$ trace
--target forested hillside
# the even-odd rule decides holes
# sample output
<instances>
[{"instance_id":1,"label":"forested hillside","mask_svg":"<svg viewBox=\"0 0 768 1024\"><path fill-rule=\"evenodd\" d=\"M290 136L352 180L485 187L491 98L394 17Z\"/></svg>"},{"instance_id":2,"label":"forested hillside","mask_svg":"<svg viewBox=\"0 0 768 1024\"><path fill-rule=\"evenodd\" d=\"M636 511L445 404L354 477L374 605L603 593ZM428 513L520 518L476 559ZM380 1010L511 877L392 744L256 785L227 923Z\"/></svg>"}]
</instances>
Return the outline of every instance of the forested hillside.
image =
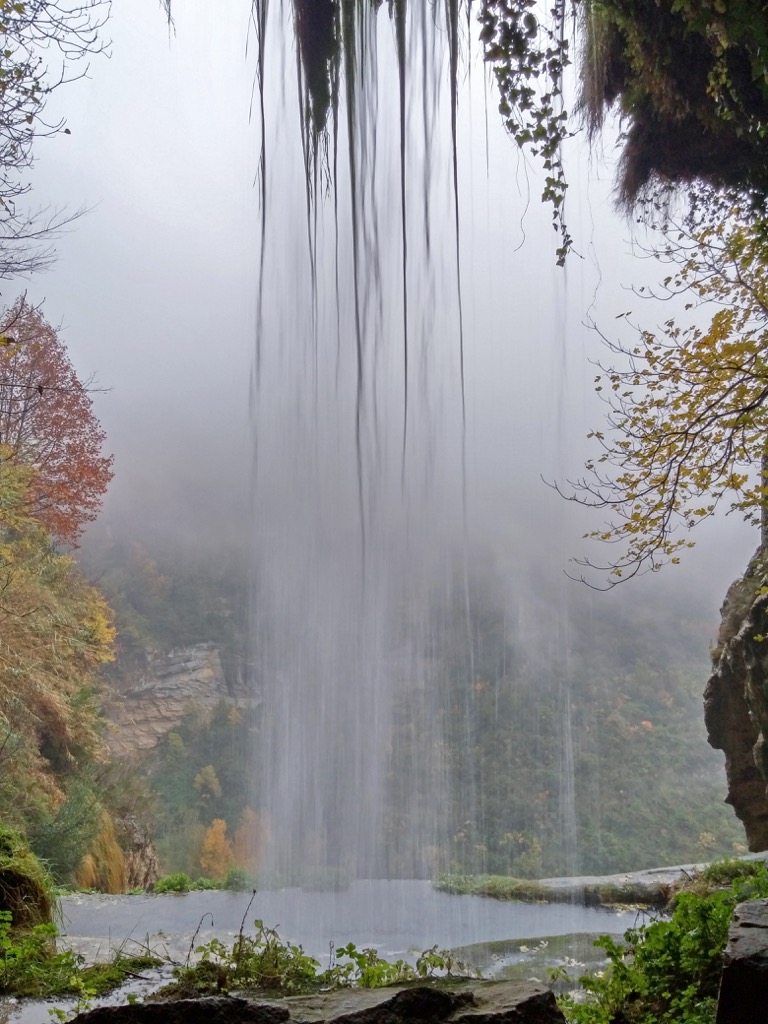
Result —
<instances>
[{"instance_id":1,"label":"forested hillside","mask_svg":"<svg viewBox=\"0 0 768 1024\"><path fill-rule=\"evenodd\" d=\"M251 607L249 594L250 576L247 542L240 539L203 538L195 545L157 544L123 526L105 533L96 529L84 545L82 559L86 571L96 579L114 611L119 627L115 650L115 662L109 671L112 682L119 688L126 688L143 665L147 651L164 651L201 643L219 645L225 663L237 664L241 673L248 654L248 619Z\"/></svg>"},{"instance_id":2,"label":"forested hillside","mask_svg":"<svg viewBox=\"0 0 768 1024\"><path fill-rule=\"evenodd\" d=\"M509 583L491 570L488 557L479 557L471 585L473 683L468 683L470 650L465 625L465 595L461 585L434 594L430 646L424 653L421 678L402 681L396 703L380 871L393 876L431 876L438 872L486 872L531 877L578 871L590 873L630 870L655 864L696 861L743 850L743 832L725 803L721 756L707 746L701 712L701 686L707 672L706 653L714 628L693 598L681 606L675 598L642 612L634 602L587 600L575 585L571 605L530 592L527 607L509 599ZM258 699L273 679L251 679L254 707L222 705L211 714L196 709L140 760L154 794L150 819L164 870L221 876L233 865L257 875L262 847L269 837L269 821L257 803L256 773L260 770L260 738L269 727ZM246 588L241 559L163 552L152 553L139 543L113 546L101 583L116 610L118 659L111 669L118 688L132 675L138 650L215 640L226 657L248 658ZM434 814L437 806L445 813L434 846L414 847L415 822ZM434 734L432 715L438 715L442 742L425 757L425 737ZM216 857L204 852L218 833ZM305 680L310 700L312 678Z\"/></svg>"},{"instance_id":3,"label":"forested hillside","mask_svg":"<svg viewBox=\"0 0 768 1024\"><path fill-rule=\"evenodd\" d=\"M701 682L707 671L708 626L705 618L697 619L694 601L681 609L673 600L643 611L633 602L594 603L581 597L566 612L541 602L528 618L511 626L479 585L473 626L476 682L467 694L463 645L446 643L443 682L447 695L445 719L455 830L448 838L449 870L539 876L572 872L595 873L629 870L653 864L691 861L737 850L744 839L731 809L724 805L721 757L706 745L701 713ZM475 808L472 815L461 814L465 807Z\"/></svg>"}]
</instances>

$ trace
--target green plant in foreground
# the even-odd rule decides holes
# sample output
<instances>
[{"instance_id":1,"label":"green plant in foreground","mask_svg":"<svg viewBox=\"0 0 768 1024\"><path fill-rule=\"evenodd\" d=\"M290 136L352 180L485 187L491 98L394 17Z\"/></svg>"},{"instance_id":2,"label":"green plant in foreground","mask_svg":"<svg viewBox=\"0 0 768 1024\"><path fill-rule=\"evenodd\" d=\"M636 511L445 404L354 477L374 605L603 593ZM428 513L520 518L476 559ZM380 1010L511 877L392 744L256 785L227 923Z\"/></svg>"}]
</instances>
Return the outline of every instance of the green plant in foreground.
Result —
<instances>
[{"instance_id":1,"label":"green plant in foreground","mask_svg":"<svg viewBox=\"0 0 768 1024\"><path fill-rule=\"evenodd\" d=\"M23 933L12 931L10 911L0 911L0 995L12 994L16 996L41 998L56 995L75 995L84 1000L104 994L123 984L127 977L147 968L159 966L162 961L151 955L129 956L118 950L109 963L100 963L85 967L82 956L68 950L56 951L57 928L52 923L39 925Z\"/></svg>"},{"instance_id":2,"label":"green plant in foreground","mask_svg":"<svg viewBox=\"0 0 768 1024\"><path fill-rule=\"evenodd\" d=\"M200 957L198 964L174 968L175 981L161 990L161 994L188 997L215 992L238 990L264 990L288 994L354 986L374 988L442 975L478 976L479 972L435 946L421 953L414 966L401 959L395 962L384 960L374 948L358 949L353 943L337 948L331 947L331 960L328 968L322 972L318 961L304 952L302 947L282 940L275 929L266 927L262 920L255 920L255 935L245 935L242 929L231 949L216 938L194 950Z\"/></svg>"},{"instance_id":3,"label":"green plant in foreground","mask_svg":"<svg viewBox=\"0 0 768 1024\"><path fill-rule=\"evenodd\" d=\"M419 978L429 978L439 976L481 977L482 973L479 969L464 961L455 958L449 950L440 949L436 945L420 953L416 963L416 972Z\"/></svg>"},{"instance_id":4,"label":"green plant in foreground","mask_svg":"<svg viewBox=\"0 0 768 1024\"><path fill-rule=\"evenodd\" d=\"M52 924L39 924L23 934L12 932L12 914L8 911L0 911L0 994L9 994L40 997L72 991L73 979L78 975L82 962L80 957L69 951L55 952L56 927Z\"/></svg>"},{"instance_id":5,"label":"green plant in foreground","mask_svg":"<svg viewBox=\"0 0 768 1024\"><path fill-rule=\"evenodd\" d=\"M628 930L622 943L609 936L601 936L595 944L605 951L608 961L606 970L586 974L578 980L585 994L584 1000L572 995L561 998L561 1006L570 1024L608 1024L620 1020L628 1024L713 1024L722 959L734 907L743 900L768 896L768 870L764 864L746 863L741 877L733 878L732 887L702 895L689 891L676 895L672 917ZM559 969L554 977L574 983L565 970Z\"/></svg>"},{"instance_id":6,"label":"green plant in foreground","mask_svg":"<svg viewBox=\"0 0 768 1024\"><path fill-rule=\"evenodd\" d=\"M163 994L194 995L209 992L229 991L233 989L259 989L286 992L302 991L313 987L317 983L319 963L304 952L301 946L283 942L274 929L267 928L261 920L255 920L256 933L252 936L245 935L242 929L231 949L216 938L194 949L201 957L196 965L174 968L175 982L161 990Z\"/></svg>"},{"instance_id":7,"label":"green plant in foreground","mask_svg":"<svg viewBox=\"0 0 768 1024\"><path fill-rule=\"evenodd\" d=\"M355 985L365 988L376 988L413 980L418 976L415 969L401 958L394 963L379 957L377 950L370 948L358 949L352 942L337 949L328 970L323 976L323 980L328 987ZM346 963L340 963L337 957L346 959Z\"/></svg>"},{"instance_id":8,"label":"green plant in foreground","mask_svg":"<svg viewBox=\"0 0 768 1024\"><path fill-rule=\"evenodd\" d=\"M391 962L380 957L374 948L358 949L354 944L350 943L332 952L331 963L320 979L324 987L360 986L366 988L377 988L426 978L459 976L480 977L480 972L476 968L455 958L448 950L439 950L437 945L421 952L414 966L401 959ZM346 963L342 963L340 958L346 959Z\"/></svg>"}]
</instances>

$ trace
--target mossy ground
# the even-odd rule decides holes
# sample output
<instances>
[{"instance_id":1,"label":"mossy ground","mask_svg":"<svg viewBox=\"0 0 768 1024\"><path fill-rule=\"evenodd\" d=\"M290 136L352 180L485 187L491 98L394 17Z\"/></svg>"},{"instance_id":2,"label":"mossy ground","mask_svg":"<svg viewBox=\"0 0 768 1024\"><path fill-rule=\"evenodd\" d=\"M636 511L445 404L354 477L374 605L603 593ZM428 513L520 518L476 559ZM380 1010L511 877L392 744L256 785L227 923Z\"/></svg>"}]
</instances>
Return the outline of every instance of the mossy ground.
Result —
<instances>
[{"instance_id":1,"label":"mossy ground","mask_svg":"<svg viewBox=\"0 0 768 1024\"><path fill-rule=\"evenodd\" d=\"M158 957L148 954L129 956L119 952L110 962L94 964L83 968L81 974L83 988L95 996L106 994L121 986L144 971L153 969L161 966L162 962Z\"/></svg>"},{"instance_id":2,"label":"mossy ground","mask_svg":"<svg viewBox=\"0 0 768 1024\"><path fill-rule=\"evenodd\" d=\"M642 882L612 883L591 883L580 887L575 881L573 886L557 887L544 882L493 875L440 875L433 882L435 889L453 894L482 896L499 900L533 903L568 903L577 902L590 907L614 907L663 908L668 902L671 887L665 885L652 886Z\"/></svg>"}]
</instances>

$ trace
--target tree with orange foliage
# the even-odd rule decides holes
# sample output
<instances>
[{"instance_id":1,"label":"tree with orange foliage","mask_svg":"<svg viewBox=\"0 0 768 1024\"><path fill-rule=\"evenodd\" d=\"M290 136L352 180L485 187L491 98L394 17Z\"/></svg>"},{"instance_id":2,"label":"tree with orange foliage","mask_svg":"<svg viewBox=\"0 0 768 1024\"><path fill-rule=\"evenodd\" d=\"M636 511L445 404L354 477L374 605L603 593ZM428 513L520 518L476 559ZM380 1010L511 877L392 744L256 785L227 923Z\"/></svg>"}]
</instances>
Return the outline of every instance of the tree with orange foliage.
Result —
<instances>
[{"instance_id":1,"label":"tree with orange foliage","mask_svg":"<svg viewBox=\"0 0 768 1024\"><path fill-rule=\"evenodd\" d=\"M85 523L95 518L112 475L112 457L102 455L105 434L94 414L88 387L79 380L56 331L44 318L38 308L32 307L22 297L5 315L0 323L0 442L7 458L34 469L35 477L29 493L30 512L60 542L72 544L76 542Z\"/></svg>"},{"instance_id":2,"label":"tree with orange foliage","mask_svg":"<svg viewBox=\"0 0 768 1024\"><path fill-rule=\"evenodd\" d=\"M226 835L227 825L223 819L214 819L204 836L200 864L202 869L211 877L217 879L223 878L234 863L232 846Z\"/></svg>"}]
</instances>

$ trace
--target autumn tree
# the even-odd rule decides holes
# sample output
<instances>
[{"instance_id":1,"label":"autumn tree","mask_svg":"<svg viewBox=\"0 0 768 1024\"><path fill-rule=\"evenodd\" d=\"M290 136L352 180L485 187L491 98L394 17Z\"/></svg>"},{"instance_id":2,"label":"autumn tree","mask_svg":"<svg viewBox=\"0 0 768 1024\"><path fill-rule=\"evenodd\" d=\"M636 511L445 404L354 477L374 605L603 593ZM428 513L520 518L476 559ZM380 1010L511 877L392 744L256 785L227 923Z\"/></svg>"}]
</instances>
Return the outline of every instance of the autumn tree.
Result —
<instances>
[{"instance_id":1,"label":"autumn tree","mask_svg":"<svg viewBox=\"0 0 768 1024\"><path fill-rule=\"evenodd\" d=\"M5 314L0 325L0 441L6 458L36 470L28 491L29 510L57 540L70 544L76 542L84 524L95 518L112 474L112 457L102 454L105 434L94 414L88 386L79 380L57 331L47 322L39 310L21 299Z\"/></svg>"},{"instance_id":2,"label":"autumn tree","mask_svg":"<svg viewBox=\"0 0 768 1024\"><path fill-rule=\"evenodd\" d=\"M218 879L223 878L234 863L234 857L231 843L226 835L227 827L226 822L222 819L214 819L211 825L205 833L200 861L201 868L211 877Z\"/></svg>"},{"instance_id":3,"label":"autumn tree","mask_svg":"<svg viewBox=\"0 0 768 1024\"><path fill-rule=\"evenodd\" d=\"M111 659L114 634L110 612L99 592L83 581L72 558L56 551L38 520L30 514L27 492L35 477L34 470L8 459L0 446L0 819L26 829L37 851L61 866L66 847L76 867L97 830L101 809L88 781L88 770L103 754L99 712L94 694L98 672L103 663Z\"/></svg>"},{"instance_id":4,"label":"autumn tree","mask_svg":"<svg viewBox=\"0 0 768 1024\"><path fill-rule=\"evenodd\" d=\"M764 520L768 486L768 238L765 224L753 214L749 201L735 195L706 194L683 223L667 226L664 246L655 254L671 266L663 285L665 297L686 296L687 325L670 316L658 331L639 330L635 344L629 347L605 338L616 365L601 365L595 388L610 406L606 427L589 434L600 445L600 454L587 462L587 473L566 496L607 513L608 521L587 536L618 547L618 555L598 564L586 558L581 564L607 572L609 586L642 572L658 570L665 562L678 562L681 550L693 546L688 532L723 505L758 525Z\"/></svg>"},{"instance_id":5,"label":"autumn tree","mask_svg":"<svg viewBox=\"0 0 768 1024\"><path fill-rule=\"evenodd\" d=\"M198 792L202 801L208 801L212 798L220 798L222 795L222 788L217 775L215 768L209 764L196 774L194 780L194 787Z\"/></svg>"},{"instance_id":6,"label":"autumn tree","mask_svg":"<svg viewBox=\"0 0 768 1024\"><path fill-rule=\"evenodd\" d=\"M25 491L35 473L0 456L0 691L0 724L14 722L13 733L43 746L48 765L76 762L78 750L90 755L100 748L95 707L88 694L95 671L103 663L112 659L113 630L110 610L97 590L84 582L72 557L57 552L35 517L29 514Z\"/></svg>"}]
</instances>

